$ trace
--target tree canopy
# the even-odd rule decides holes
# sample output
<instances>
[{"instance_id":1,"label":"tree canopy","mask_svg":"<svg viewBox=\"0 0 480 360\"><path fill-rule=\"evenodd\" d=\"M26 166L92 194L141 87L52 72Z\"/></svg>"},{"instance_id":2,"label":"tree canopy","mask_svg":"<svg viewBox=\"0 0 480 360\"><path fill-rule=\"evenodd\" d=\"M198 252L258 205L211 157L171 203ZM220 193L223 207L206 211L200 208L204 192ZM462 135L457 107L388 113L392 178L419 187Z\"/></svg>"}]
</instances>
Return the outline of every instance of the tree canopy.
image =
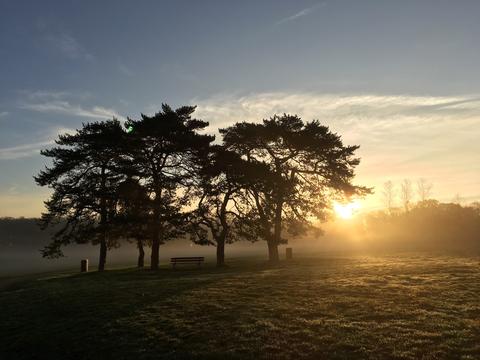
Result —
<instances>
[{"instance_id":1,"label":"tree canopy","mask_svg":"<svg viewBox=\"0 0 480 360\"><path fill-rule=\"evenodd\" d=\"M217 246L217 266L224 266L224 251L225 244L231 243L242 238L252 240L243 229L247 226L249 210L245 203L245 189L258 184L269 175L267 166L260 163L251 163L241 158L237 153L230 151L219 145L212 145L209 150L208 154L204 154L198 161L200 168L195 194L198 201L196 208L191 214L191 230L192 238L195 243L213 245Z\"/></svg>"},{"instance_id":2,"label":"tree canopy","mask_svg":"<svg viewBox=\"0 0 480 360\"><path fill-rule=\"evenodd\" d=\"M102 271L105 265L107 248L115 245L116 239L108 236L116 206L116 195L118 184L124 176L117 167L117 161L124 132L119 121L115 120L86 124L74 134L61 134L56 142L57 146L47 150L43 150L41 154L52 159L52 166L44 169L34 178L38 185L51 187L53 191L51 198L45 202L47 211L42 214L41 223L42 227L60 223L63 225L55 234L52 242L43 251L44 257L55 257L62 256L61 246L74 242L80 243L89 242L101 245L99 267Z\"/></svg>"},{"instance_id":3,"label":"tree canopy","mask_svg":"<svg viewBox=\"0 0 480 360\"><path fill-rule=\"evenodd\" d=\"M329 202L332 198L339 197L361 196L369 192L368 188L353 185L354 170L361 160L353 155L360 146L344 146L340 136L331 132L327 126L323 126L317 121L305 122L297 116L285 114L281 116L276 115L259 123L242 122L220 130L226 149L234 151L241 155L246 161L265 164L269 167L270 173L267 186L262 187L252 186L247 190L260 225L259 234L268 244L270 261L278 261L278 245L286 241L282 236L282 228L288 225L287 229L303 231L310 223L311 218L324 218L324 212L329 206Z\"/></svg>"},{"instance_id":4,"label":"tree canopy","mask_svg":"<svg viewBox=\"0 0 480 360\"><path fill-rule=\"evenodd\" d=\"M174 110L169 106L163 103L161 111L152 116L141 115L141 120L128 119L126 127L132 129L128 134L123 151L127 159L133 176L138 177L151 198L148 224L150 229L152 245L151 265L152 269L158 268L159 260L159 246L167 241L177 238L185 233L186 216L181 210L190 201L191 191L198 168L196 160L199 154L206 153L208 146L214 139L212 135L198 134L207 127L209 123L192 117L195 110L195 106L184 106Z\"/></svg>"}]
</instances>

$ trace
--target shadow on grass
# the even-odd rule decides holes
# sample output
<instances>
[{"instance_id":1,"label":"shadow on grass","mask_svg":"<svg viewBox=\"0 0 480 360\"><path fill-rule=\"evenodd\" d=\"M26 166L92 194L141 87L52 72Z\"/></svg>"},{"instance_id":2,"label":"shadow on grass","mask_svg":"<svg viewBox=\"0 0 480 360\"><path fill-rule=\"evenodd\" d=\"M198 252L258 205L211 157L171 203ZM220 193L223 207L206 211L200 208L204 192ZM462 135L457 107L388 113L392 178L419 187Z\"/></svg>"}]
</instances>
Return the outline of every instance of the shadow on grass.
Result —
<instances>
[{"instance_id":1,"label":"shadow on grass","mask_svg":"<svg viewBox=\"0 0 480 360\"><path fill-rule=\"evenodd\" d=\"M218 269L207 263L202 269L185 267L174 270L166 266L156 271L129 268L83 274L75 273L42 274L0 292L0 359L48 358L53 359L101 359L258 358L268 359L313 358L403 358L407 359L426 358L474 358L480 351L478 344L478 306L479 276L478 259L412 256L392 257L321 258L311 257L273 265L256 259L232 259L227 267Z\"/></svg>"}]
</instances>

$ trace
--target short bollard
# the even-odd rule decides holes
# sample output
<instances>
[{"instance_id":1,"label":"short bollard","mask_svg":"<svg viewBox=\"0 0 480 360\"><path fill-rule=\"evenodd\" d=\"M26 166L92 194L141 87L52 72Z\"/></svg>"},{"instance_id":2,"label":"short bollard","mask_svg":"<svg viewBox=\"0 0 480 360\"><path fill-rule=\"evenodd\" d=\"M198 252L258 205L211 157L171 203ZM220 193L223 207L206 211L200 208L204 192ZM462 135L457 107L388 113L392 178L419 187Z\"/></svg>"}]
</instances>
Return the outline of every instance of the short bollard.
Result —
<instances>
[{"instance_id":1,"label":"short bollard","mask_svg":"<svg viewBox=\"0 0 480 360\"><path fill-rule=\"evenodd\" d=\"M292 260L293 256L293 249L291 248L286 248L286 260Z\"/></svg>"},{"instance_id":2,"label":"short bollard","mask_svg":"<svg viewBox=\"0 0 480 360\"><path fill-rule=\"evenodd\" d=\"M82 259L81 262L81 272L88 272L88 259Z\"/></svg>"}]
</instances>

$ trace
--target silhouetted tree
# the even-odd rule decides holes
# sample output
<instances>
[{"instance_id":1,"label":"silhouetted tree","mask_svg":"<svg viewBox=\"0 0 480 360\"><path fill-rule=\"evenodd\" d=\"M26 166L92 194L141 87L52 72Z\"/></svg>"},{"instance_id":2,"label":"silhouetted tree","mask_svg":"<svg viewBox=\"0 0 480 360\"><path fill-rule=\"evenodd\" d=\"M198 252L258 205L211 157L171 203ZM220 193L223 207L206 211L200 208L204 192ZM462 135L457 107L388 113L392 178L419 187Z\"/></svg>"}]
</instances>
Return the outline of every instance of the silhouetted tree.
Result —
<instances>
[{"instance_id":1,"label":"silhouetted tree","mask_svg":"<svg viewBox=\"0 0 480 360\"><path fill-rule=\"evenodd\" d=\"M461 195L457 192L452 199L452 203L454 204L461 205L463 201L463 199Z\"/></svg>"},{"instance_id":2,"label":"silhouetted tree","mask_svg":"<svg viewBox=\"0 0 480 360\"><path fill-rule=\"evenodd\" d=\"M149 236L148 227L150 204L151 201L145 188L140 184L138 180L131 177L129 177L119 185L118 192L119 207L116 219L116 229L119 233L118 235L126 238L129 240L134 240L137 246L138 252L137 266L143 269L145 254L144 247L149 241Z\"/></svg>"},{"instance_id":3,"label":"silhouetted tree","mask_svg":"<svg viewBox=\"0 0 480 360\"><path fill-rule=\"evenodd\" d=\"M61 247L72 242L80 243L91 242L95 244L100 244L99 265L99 271L104 271L108 248L115 245L116 241L110 234L116 211L116 194L118 185L123 176L118 170L117 163L119 152L119 146L125 134L118 120L113 120L86 124L73 135L69 134L60 135L56 142L57 146L46 150L42 150L41 154L52 159L52 166L46 168L35 177L35 181L41 186L47 186L54 190L49 200L45 202L47 211L42 214L41 223L42 228L57 224L63 225L55 234L52 242L42 251L43 257L56 257L63 256Z\"/></svg>"},{"instance_id":4,"label":"silhouetted tree","mask_svg":"<svg viewBox=\"0 0 480 360\"><path fill-rule=\"evenodd\" d=\"M395 195L395 191L393 183L389 180L390 181L385 182L383 186L383 191L382 193L385 206L390 213L391 213L394 206Z\"/></svg>"},{"instance_id":5,"label":"silhouetted tree","mask_svg":"<svg viewBox=\"0 0 480 360\"><path fill-rule=\"evenodd\" d=\"M251 163L244 160L236 153L226 150L221 146L216 145L211 147L209 153L197 159L201 165L196 193L198 200L197 208L191 214L191 232L193 241L198 244L216 246L217 267L225 266L225 245L233 242L242 237L240 229L245 225L247 220L245 216L248 212L248 207L245 206L243 190L258 183L262 177L268 175L268 168L262 164Z\"/></svg>"},{"instance_id":6,"label":"silhouetted tree","mask_svg":"<svg viewBox=\"0 0 480 360\"><path fill-rule=\"evenodd\" d=\"M401 190L400 194L402 202L402 204L406 212L408 212L410 207L413 195L413 191L411 181L408 179L404 179L402 183L401 184Z\"/></svg>"},{"instance_id":7,"label":"silhouetted tree","mask_svg":"<svg viewBox=\"0 0 480 360\"><path fill-rule=\"evenodd\" d=\"M417 193L420 201L422 202L429 199L433 185L430 183L428 183L426 179L422 178L419 178L417 182Z\"/></svg>"},{"instance_id":8,"label":"silhouetted tree","mask_svg":"<svg viewBox=\"0 0 480 360\"><path fill-rule=\"evenodd\" d=\"M323 219L331 198L366 194L369 189L352 185L351 181L354 176L354 169L359 163L359 159L353 156L359 146L344 146L339 136L317 121L304 122L296 115L275 116L260 123L238 123L225 129L220 129L226 149L234 151L250 162L267 164L271 174L263 186L251 186L248 190L257 220L256 224L260 237L267 241L270 261L275 262L279 260L278 245L287 241L282 236L282 228L302 230L310 224L310 217Z\"/></svg>"},{"instance_id":9,"label":"silhouetted tree","mask_svg":"<svg viewBox=\"0 0 480 360\"><path fill-rule=\"evenodd\" d=\"M157 269L159 265L159 249L160 245L185 233L186 216L181 210L191 199L191 187L199 166L194 160L199 152L203 151L214 140L213 136L197 133L206 127L208 123L191 117L196 108L192 106L185 106L174 110L164 103L161 111L152 116L141 115L141 120L128 119L126 125L129 130L128 139L125 145L125 151L131 162L131 167L136 169L135 175L139 178L152 200L151 204L150 218L148 222L152 247L151 262L151 269Z\"/></svg>"}]
</instances>

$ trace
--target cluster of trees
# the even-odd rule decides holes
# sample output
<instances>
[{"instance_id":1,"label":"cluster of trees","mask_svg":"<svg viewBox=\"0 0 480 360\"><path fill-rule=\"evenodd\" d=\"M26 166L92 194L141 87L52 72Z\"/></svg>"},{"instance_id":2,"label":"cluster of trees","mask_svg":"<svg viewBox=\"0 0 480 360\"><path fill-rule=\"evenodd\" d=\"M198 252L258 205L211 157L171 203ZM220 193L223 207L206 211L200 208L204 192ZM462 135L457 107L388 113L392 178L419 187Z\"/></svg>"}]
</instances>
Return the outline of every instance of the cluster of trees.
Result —
<instances>
[{"instance_id":1,"label":"cluster of trees","mask_svg":"<svg viewBox=\"0 0 480 360\"><path fill-rule=\"evenodd\" d=\"M428 182L425 178L419 178L416 183L416 189L410 179L405 179L401 182L398 191L397 189L392 181L384 182L382 195L383 195L384 204L389 213L391 213L398 209L396 202L397 196L400 198L401 206L404 210L408 212L410 208L414 205L415 191L416 190L418 201L423 202L430 199L432 192L433 184Z\"/></svg>"},{"instance_id":2,"label":"cluster of trees","mask_svg":"<svg viewBox=\"0 0 480 360\"><path fill-rule=\"evenodd\" d=\"M444 203L431 199L427 199L411 205L408 211L379 211L366 214L364 222L364 230L372 247L394 250L409 250L480 251L480 246L479 236L480 232L480 203L473 203L464 207L458 203Z\"/></svg>"},{"instance_id":3,"label":"cluster of trees","mask_svg":"<svg viewBox=\"0 0 480 360\"><path fill-rule=\"evenodd\" d=\"M480 243L477 238L480 231L480 203L461 206L461 197L457 194L450 203L442 203L432 198L432 192L433 184L421 177L415 183L408 179L404 179L400 184L396 185L391 181L384 182L382 194L385 207L385 211L377 211L366 214L364 218L364 233L370 241L371 246L391 249L414 250L480 250Z\"/></svg>"},{"instance_id":4,"label":"cluster of trees","mask_svg":"<svg viewBox=\"0 0 480 360\"><path fill-rule=\"evenodd\" d=\"M284 233L297 234L310 230L313 220L323 218L332 201L369 193L370 189L352 184L355 169L360 160L354 155L359 146L345 146L340 137L315 120L306 122L294 115L276 115L259 123L241 122L220 130L221 142L215 142L215 137L205 132L208 123L193 116L196 107L184 106L176 109L164 104L161 111L152 116L142 115L139 120L129 119L123 124L116 119L85 124L74 134L62 134L56 141L57 146L42 151L43 155L51 159L51 164L35 177L36 182L53 190L51 197L45 202L46 210L41 219L41 228L58 227L50 243L42 251L44 257L62 257L62 247L71 243L91 243L100 245L99 270L105 269L107 249L118 246L122 240L135 241L139 251L138 266L144 266L145 247L151 247L151 269L159 268L159 247L166 242L187 235L195 243L217 246L217 266L224 265L224 245L240 239L267 241L270 262L279 261L278 246L287 241Z\"/></svg>"},{"instance_id":5,"label":"cluster of trees","mask_svg":"<svg viewBox=\"0 0 480 360\"><path fill-rule=\"evenodd\" d=\"M0 248L4 251L5 248L29 248L38 249L39 243L44 244L48 243L54 230L55 229L50 229L50 231L41 231L38 226L38 219L32 218L26 218L22 217L18 218L8 217L0 217Z\"/></svg>"}]
</instances>

